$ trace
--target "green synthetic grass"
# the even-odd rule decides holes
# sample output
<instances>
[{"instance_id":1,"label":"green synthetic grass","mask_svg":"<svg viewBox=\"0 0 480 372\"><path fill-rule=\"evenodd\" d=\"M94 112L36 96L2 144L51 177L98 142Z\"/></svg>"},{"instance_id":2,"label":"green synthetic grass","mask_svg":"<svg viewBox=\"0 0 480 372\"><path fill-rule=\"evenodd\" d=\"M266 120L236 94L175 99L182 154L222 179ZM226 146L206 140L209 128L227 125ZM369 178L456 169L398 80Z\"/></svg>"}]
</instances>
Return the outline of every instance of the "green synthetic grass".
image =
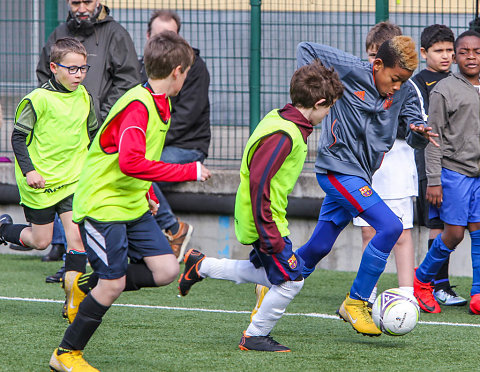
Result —
<instances>
[{"instance_id":1,"label":"green synthetic grass","mask_svg":"<svg viewBox=\"0 0 480 372\"><path fill-rule=\"evenodd\" d=\"M103 372L114 371L383 371L473 371L478 369L478 344L480 337L480 328L472 326L458 326L451 324L418 324L413 333L400 337L383 336L375 338L358 335L348 324L336 319L298 315L284 316L271 333L276 340L292 348L292 353L241 352L237 347L242 332L249 324L249 315L244 313L203 312L198 309L214 309L249 312L255 304L254 288L251 284L236 285L230 282L208 279L195 285L187 297L177 298L176 282L166 287L122 294L118 303L169 307L167 309L149 308L112 307L85 350L85 359ZM48 371L48 362L53 349L58 345L68 324L61 317L61 304L25 301L19 298L63 300L63 292L58 285L45 283L44 278L58 270L59 263L41 263L39 258L13 255L0 255L0 296L19 299L0 299L0 371ZM355 273L317 270L306 282L302 291L289 306L287 313L312 313L333 315L352 283ZM480 317L468 315L466 307L444 308L441 314L421 314L421 322L461 323L475 325L480 324ZM468 298L471 282L470 278L452 278L460 294ZM379 283L379 291L397 286L396 275L384 274ZM197 309L190 311L178 308Z\"/></svg>"}]
</instances>

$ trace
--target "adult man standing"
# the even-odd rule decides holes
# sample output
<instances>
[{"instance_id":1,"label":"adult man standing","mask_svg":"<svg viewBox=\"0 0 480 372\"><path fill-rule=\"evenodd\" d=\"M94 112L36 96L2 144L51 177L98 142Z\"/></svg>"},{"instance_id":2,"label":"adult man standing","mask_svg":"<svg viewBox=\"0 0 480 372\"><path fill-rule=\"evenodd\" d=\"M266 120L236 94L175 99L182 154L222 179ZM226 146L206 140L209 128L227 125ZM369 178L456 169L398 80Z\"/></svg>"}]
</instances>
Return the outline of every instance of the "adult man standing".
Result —
<instances>
[{"instance_id":1,"label":"adult man standing","mask_svg":"<svg viewBox=\"0 0 480 372\"><path fill-rule=\"evenodd\" d=\"M195 55L194 63L189 71L183 87L177 96L171 98L172 109L171 114L171 126L166 136L165 143L161 158L162 162L182 164L197 161L203 162L207 156L211 137L210 124L210 107L208 93L210 78L206 65L201 57L199 49L193 48ZM156 183L154 187L155 193L160 203L156 218L158 224L165 232L172 248L179 262L183 260L184 252L193 231L192 226L177 219L160 189L167 183ZM146 40L164 31L171 31L179 33L181 26L180 18L175 12L168 10L157 10L151 15L148 25ZM140 58L142 81L146 81L146 75L142 60Z\"/></svg>"},{"instance_id":2,"label":"adult man standing","mask_svg":"<svg viewBox=\"0 0 480 372\"><path fill-rule=\"evenodd\" d=\"M100 3L100 0L67 0L69 10L66 22L55 28L42 50L36 71L38 81L40 85L47 81L51 77L50 66L50 48L56 40L66 37L73 37L79 40L85 47L88 53L87 62L91 67L83 83L93 98L97 118L100 125L106 117L113 104L128 90L140 82L139 65L135 48L129 33L116 21L109 15L110 11L108 7ZM59 259L63 253L59 244L52 245L52 249L44 260L52 260ZM54 275L47 277L47 282L60 282L63 274L63 267ZM54 233L58 231L58 226Z\"/></svg>"}]
</instances>

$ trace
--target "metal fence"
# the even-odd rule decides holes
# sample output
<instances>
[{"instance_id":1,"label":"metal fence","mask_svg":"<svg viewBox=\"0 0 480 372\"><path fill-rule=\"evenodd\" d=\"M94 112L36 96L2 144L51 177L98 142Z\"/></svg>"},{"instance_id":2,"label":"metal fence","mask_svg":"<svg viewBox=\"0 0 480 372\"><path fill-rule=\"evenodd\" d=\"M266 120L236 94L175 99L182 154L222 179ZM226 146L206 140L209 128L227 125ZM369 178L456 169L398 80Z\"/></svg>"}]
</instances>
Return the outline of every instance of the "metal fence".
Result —
<instances>
[{"instance_id":1,"label":"metal fence","mask_svg":"<svg viewBox=\"0 0 480 372\"><path fill-rule=\"evenodd\" d=\"M110 7L112 16L128 30L134 41L138 55L142 55L148 19L152 11L161 8L176 10L182 19L182 36L200 50L211 74L210 98L211 106L212 140L207 165L214 168L238 169L243 147L249 135L249 126L273 108L280 107L289 101L288 92L289 80L295 68L295 47L301 41L313 41L328 44L366 59L364 40L369 29L379 20L387 18L402 27L404 34L411 36L418 42L422 28L435 23L445 24L451 27L456 35L466 30L476 11L474 0L427 0L420 2L412 0L339 0L335 2L328 0L239 0L235 1L219 0L107 0L102 3ZM66 19L67 7L65 0L1 0L0 5L0 100L3 110L4 124L0 131L0 157L13 158L10 142L14 110L21 97L36 87L35 69L40 51L53 26ZM320 132L316 129L310 142L306 168L310 169L315 157L316 141Z\"/></svg>"}]
</instances>

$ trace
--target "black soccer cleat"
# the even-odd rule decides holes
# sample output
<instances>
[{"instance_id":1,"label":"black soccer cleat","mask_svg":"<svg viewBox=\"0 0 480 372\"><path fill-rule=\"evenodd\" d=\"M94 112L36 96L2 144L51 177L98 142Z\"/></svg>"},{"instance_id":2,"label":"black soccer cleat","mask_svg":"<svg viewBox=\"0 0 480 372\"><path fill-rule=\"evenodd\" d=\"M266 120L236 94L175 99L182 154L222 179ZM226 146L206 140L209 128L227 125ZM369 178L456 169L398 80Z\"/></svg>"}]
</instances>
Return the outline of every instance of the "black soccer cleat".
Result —
<instances>
[{"instance_id":1,"label":"black soccer cleat","mask_svg":"<svg viewBox=\"0 0 480 372\"><path fill-rule=\"evenodd\" d=\"M181 296L186 296L188 293L192 285L202 280L203 279L200 275L198 270L201 262L205 259L205 255L198 251L191 248L186 254L184 259L185 265L184 273L180 276L179 283L179 290Z\"/></svg>"},{"instance_id":2,"label":"black soccer cleat","mask_svg":"<svg viewBox=\"0 0 480 372\"><path fill-rule=\"evenodd\" d=\"M2 225L13 224L13 221L10 215L6 214L2 214L4 215L0 215L0 228ZM1 234L0 236L0 244L8 245L7 244L7 242Z\"/></svg>"},{"instance_id":3,"label":"black soccer cleat","mask_svg":"<svg viewBox=\"0 0 480 372\"><path fill-rule=\"evenodd\" d=\"M245 331L239 344L239 349L246 351L256 351L279 352L291 352L291 349L281 344L274 340L270 335L264 336L246 336Z\"/></svg>"}]
</instances>

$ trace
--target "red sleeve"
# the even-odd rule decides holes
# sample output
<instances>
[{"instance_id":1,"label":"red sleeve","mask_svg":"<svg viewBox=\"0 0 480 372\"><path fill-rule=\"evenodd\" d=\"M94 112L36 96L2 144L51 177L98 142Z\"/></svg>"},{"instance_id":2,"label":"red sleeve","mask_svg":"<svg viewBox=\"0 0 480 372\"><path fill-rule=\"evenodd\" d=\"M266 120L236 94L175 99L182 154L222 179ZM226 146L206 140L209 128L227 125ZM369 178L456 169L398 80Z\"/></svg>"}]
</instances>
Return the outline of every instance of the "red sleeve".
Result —
<instances>
[{"instance_id":1,"label":"red sleeve","mask_svg":"<svg viewBox=\"0 0 480 372\"><path fill-rule=\"evenodd\" d=\"M149 189L146 195L147 199L148 200L152 200L157 204L159 204L159 201L155 193L153 188L153 184L152 184Z\"/></svg>"},{"instance_id":2,"label":"red sleeve","mask_svg":"<svg viewBox=\"0 0 480 372\"><path fill-rule=\"evenodd\" d=\"M129 176L153 182L165 181L170 182L197 181L197 163L177 164L171 164L145 158L146 148L146 139L145 134L147 129L148 119L148 111L142 103L136 101L127 106L117 117L113 119L108 128L101 136L101 142L104 149L108 152L118 151L119 155L119 166L122 172Z\"/></svg>"},{"instance_id":3,"label":"red sleeve","mask_svg":"<svg viewBox=\"0 0 480 372\"><path fill-rule=\"evenodd\" d=\"M255 151L250 164L250 191L254 221L260 238L260 249L265 253L278 253L283 250L285 243L273 219L271 210L270 189L271 180L280 168L291 151L292 147L292 143L290 137L280 131L264 139Z\"/></svg>"}]
</instances>

